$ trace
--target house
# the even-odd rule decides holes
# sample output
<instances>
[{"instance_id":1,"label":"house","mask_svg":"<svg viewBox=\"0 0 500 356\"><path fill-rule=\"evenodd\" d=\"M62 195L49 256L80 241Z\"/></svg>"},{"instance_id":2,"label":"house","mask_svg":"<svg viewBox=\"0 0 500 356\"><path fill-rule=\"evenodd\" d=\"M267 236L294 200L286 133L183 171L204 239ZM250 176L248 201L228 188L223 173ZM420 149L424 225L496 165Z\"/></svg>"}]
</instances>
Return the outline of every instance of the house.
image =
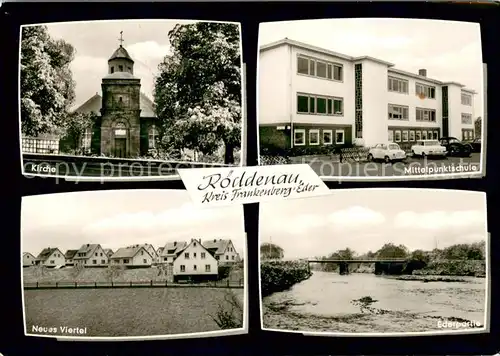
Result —
<instances>
[{"instance_id":1,"label":"house","mask_svg":"<svg viewBox=\"0 0 500 356\"><path fill-rule=\"evenodd\" d=\"M77 252L73 259L75 266L94 267L102 267L108 265L108 258L104 250L100 244L83 244Z\"/></svg>"},{"instance_id":2,"label":"house","mask_svg":"<svg viewBox=\"0 0 500 356\"><path fill-rule=\"evenodd\" d=\"M187 246L186 242L173 241L175 242L169 242L164 246L161 254L160 255L160 259L161 263L173 263L178 254L179 251L183 249Z\"/></svg>"},{"instance_id":3,"label":"house","mask_svg":"<svg viewBox=\"0 0 500 356\"><path fill-rule=\"evenodd\" d=\"M65 252L66 266L74 266L74 256L77 254L78 250L67 250L66 254Z\"/></svg>"},{"instance_id":4,"label":"house","mask_svg":"<svg viewBox=\"0 0 500 356\"><path fill-rule=\"evenodd\" d=\"M110 258L110 265L115 266L140 267L150 267L153 263L153 258L144 245L135 245L127 247L118 249Z\"/></svg>"},{"instance_id":5,"label":"house","mask_svg":"<svg viewBox=\"0 0 500 356\"><path fill-rule=\"evenodd\" d=\"M28 252L24 252L22 256L23 258L23 267L27 267L35 265L36 258L35 257L35 256Z\"/></svg>"},{"instance_id":6,"label":"house","mask_svg":"<svg viewBox=\"0 0 500 356\"><path fill-rule=\"evenodd\" d=\"M164 249L164 247L159 247L157 250L157 254L159 258L160 259Z\"/></svg>"},{"instance_id":7,"label":"house","mask_svg":"<svg viewBox=\"0 0 500 356\"><path fill-rule=\"evenodd\" d=\"M35 261L35 265L39 265L48 267L65 266L65 259L64 254L57 248L53 248L49 247L44 249L43 249L37 257Z\"/></svg>"},{"instance_id":8,"label":"house","mask_svg":"<svg viewBox=\"0 0 500 356\"><path fill-rule=\"evenodd\" d=\"M240 261L240 257L233 244L231 240L227 239L215 239L211 240L202 241L204 246L215 258L215 259L221 263L236 263Z\"/></svg>"},{"instance_id":9,"label":"house","mask_svg":"<svg viewBox=\"0 0 500 356\"><path fill-rule=\"evenodd\" d=\"M173 262L173 275L175 283L181 280L199 281L214 280L218 279L218 262L215 258L203 245L200 240L192 239L190 243L185 245L185 247L176 251L176 256Z\"/></svg>"},{"instance_id":10,"label":"house","mask_svg":"<svg viewBox=\"0 0 500 356\"><path fill-rule=\"evenodd\" d=\"M393 63L367 56L354 57L289 39L284 39L260 47L259 62L259 84L258 112L260 144L283 148L335 145L341 147L355 143L368 146L381 142L393 141L410 147L418 139L436 139L449 136L464 139L474 139L474 117L478 116L474 109L474 91L457 82L440 80L429 77L426 69L419 69L418 74L396 69Z\"/></svg>"},{"instance_id":11,"label":"house","mask_svg":"<svg viewBox=\"0 0 500 356\"><path fill-rule=\"evenodd\" d=\"M147 252L149 253L152 258L152 264L157 264L159 261L159 257L156 250L153 245L147 243L145 244L129 246L126 248L130 248L134 247L136 248L140 247L144 247Z\"/></svg>"},{"instance_id":12,"label":"house","mask_svg":"<svg viewBox=\"0 0 500 356\"><path fill-rule=\"evenodd\" d=\"M106 255L108 258L109 259L114 253L115 252L111 249L107 248L108 249L104 249L104 251Z\"/></svg>"}]
</instances>

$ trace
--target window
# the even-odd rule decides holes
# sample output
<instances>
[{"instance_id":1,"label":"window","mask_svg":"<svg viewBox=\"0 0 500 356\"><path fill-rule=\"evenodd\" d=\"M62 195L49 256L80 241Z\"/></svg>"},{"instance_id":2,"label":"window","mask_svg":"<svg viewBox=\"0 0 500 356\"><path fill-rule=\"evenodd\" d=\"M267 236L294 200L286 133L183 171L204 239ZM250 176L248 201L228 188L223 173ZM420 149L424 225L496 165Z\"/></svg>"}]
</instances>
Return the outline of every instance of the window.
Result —
<instances>
[{"instance_id":1,"label":"window","mask_svg":"<svg viewBox=\"0 0 500 356\"><path fill-rule=\"evenodd\" d=\"M388 77L388 90L392 92L395 92L404 94L408 94L408 81L406 80L401 79L392 77Z\"/></svg>"},{"instance_id":2,"label":"window","mask_svg":"<svg viewBox=\"0 0 500 356\"><path fill-rule=\"evenodd\" d=\"M438 140L439 138L439 132L437 131L433 131L433 137L431 137L435 140Z\"/></svg>"},{"instance_id":3,"label":"window","mask_svg":"<svg viewBox=\"0 0 500 356\"><path fill-rule=\"evenodd\" d=\"M112 75L114 72L114 66L113 67L112 65L110 70Z\"/></svg>"},{"instance_id":4,"label":"window","mask_svg":"<svg viewBox=\"0 0 500 356\"><path fill-rule=\"evenodd\" d=\"M472 96L470 94L462 93L461 96L461 101L462 105L472 106Z\"/></svg>"},{"instance_id":5,"label":"window","mask_svg":"<svg viewBox=\"0 0 500 356\"><path fill-rule=\"evenodd\" d=\"M196 242L193 242L193 246L196 247Z\"/></svg>"},{"instance_id":6,"label":"window","mask_svg":"<svg viewBox=\"0 0 500 356\"><path fill-rule=\"evenodd\" d=\"M92 260L92 262L94 265L97 264L97 260L93 259L95 260Z\"/></svg>"},{"instance_id":7,"label":"window","mask_svg":"<svg viewBox=\"0 0 500 356\"><path fill-rule=\"evenodd\" d=\"M294 145L297 146L301 146L305 145L305 130L301 129L298 129L294 130Z\"/></svg>"},{"instance_id":8,"label":"window","mask_svg":"<svg viewBox=\"0 0 500 356\"><path fill-rule=\"evenodd\" d=\"M193 258L196 258L197 256L196 252L193 253Z\"/></svg>"},{"instance_id":9,"label":"window","mask_svg":"<svg viewBox=\"0 0 500 356\"><path fill-rule=\"evenodd\" d=\"M55 264L55 261L54 260L50 260L49 263L51 264Z\"/></svg>"},{"instance_id":10,"label":"window","mask_svg":"<svg viewBox=\"0 0 500 356\"><path fill-rule=\"evenodd\" d=\"M201 259L205 259L206 257L205 252L202 252L200 255Z\"/></svg>"},{"instance_id":11,"label":"window","mask_svg":"<svg viewBox=\"0 0 500 356\"><path fill-rule=\"evenodd\" d=\"M432 131L428 131L427 135L428 139L432 139L433 137L433 132Z\"/></svg>"},{"instance_id":12,"label":"window","mask_svg":"<svg viewBox=\"0 0 500 356\"><path fill-rule=\"evenodd\" d=\"M127 67L129 72L131 73L132 71L131 67Z\"/></svg>"},{"instance_id":13,"label":"window","mask_svg":"<svg viewBox=\"0 0 500 356\"><path fill-rule=\"evenodd\" d=\"M197 265L193 265L193 270L196 271L197 271Z\"/></svg>"},{"instance_id":14,"label":"window","mask_svg":"<svg viewBox=\"0 0 500 356\"><path fill-rule=\"evenodd\" d=\"M410 130L409 133L409 141L411 142L415 141L415 132L414 130Z\"/></svg>"},{"instance_id":15,"label":"window","mask_svg":"<svg viewBox=\"0 0 500 356\"><path fill-rule=\"evenodd\" d=\"M388 109L388 118L392 120L408 120L409 116L408 115L408 110L409 110L407 106L404 106L389 104Z\"/></svg>"},{"instance_id":16,"label":"window","mask_svg":"<svg viewBox=\"0 0 500 356\"><path fill-rule=\"evenodd\" d=\"M105 260L101 260L101 264L105 264L107 262Z\"/></svg>"},{"instance_id":17,"label":"window","mask_svg":"<svg viewBox=\"0 0 500 356\"><path fill-rule=\"evenodd\" d=\"M344 130L336 130L336 134L335 141L336 144L344 144Z\"/></svg>"},{"instance_id":18,"label":"window","mask_svg":"<svg viewBox=\"0 0 500 356\"><path fill-rule=\"evenodd\" d=\"M408 131L402 131L402 141L404 142L408 142Z\"/></svg>"},{"instance_id":19,"label":"window","mask_svg":"<svg viewBox=\"0 0 500 356\"><path fill-rule=\"evenodd\" d=\"M149 149L153 149L156 148L158 139L158 130L157 130L155 125L151 125L151 126L148 133L148 145Z\"/></svg>"},{"instance_id":20,"label":"window","mask_svg":"<svg viewBox=\"0 0 500 356\"><path fill-rule=\"evenodd\" d=\"M205 272L211 272L211 266L209 265L205 265Z\"/></svg>"},{"instance_id":21,"label":"window","mask_svg":"<svg viewBox=\"0 0 500 356\"><path fill-rule=\"evenodd\" d=\"M393 141L397 142L401 142L401 131L397 130L394 132L395 140Z\"/></svg>"},{"instance_id":22,"label":"window","mask_svg":"<svg viewBox=\"0 0 500 356\"><path fill-rule=\"evenodd\" d=\"M235 256L233 254L231 258L233 260L235 260Z\"/></svg>"},{"instance_id":23,"label":"window","mask_svg":"<svg viewBox=\"0 0 500 356\"><path fill-rule=\"evenodd\" d=\"M461 116L461 123L464 124L472 124L472 115L470 114L462 113Z\"/></svg>"},{"instance_id":24,"label":"window","mask_svg":"<svg viewBox=\"0 0 500 356\"><path fill-rule=\"evenodd\" d=\"M343 98L338 98L322 96L318 96L310 94L297 94L297 113L307 114L330 115L343 115Z\"/></svg>"},{"instance_id":25,"label":"window","mask_svg":"<svg viewBox=\"0 0 500 356\"><path fill-rule=\"evenodd\" d=\"M422 139L421 132L422 131L416 131L416 140L420 140Z\"/></svg>"},{"instance_id":26,"label":"window","mask_svg":"<svg viewBox=\"0 0 500 356\"><path fill-rule=\"evenodd\" d=\"M123 122L119 122L115 124L115 136L125 136L127 132L126 130L126 126Z\"/></svg>"},{"instance_id":27,"label":"window","mask_svg":"<svg viewBox=\"0 0 500 356\"><path fill-rule=\"evenodd\" d=\"M229 261L229 256L228 255L225 256L227 261L228 259Z\"/></svg>"},{"instance_id":28,"label":"window","mask_svg":"<svg viewBox=\"0 0 500 356\"><path fill-rule=\"evenodd\" d=\"M143 259L143 263L146 264L147 264L147 259Z\"/></svg>"},{"instance_id":29,"label":"window","mask_svg":"<svg viewBox=\"0 0 500 356\"><path fill-rule=\"evenodd\" d=\"M180 265L180 272L185 272L185 265Z\"/></svg>"},{"instance_id":30,"label":"window","mask_svg":"<svg viewBox=\"0 0 500 356\"><path fill-rule=\"evenodd\" d=\"M429 109L416 108L416 121L436 122L436 114L435 110Z\"/></svg>"},{"instance_id":31,"label":"window","mask_svg":"<svg viewBox=\"0 0 500 356\"><path fill-rule=\"evenodd\" d=\"M189 253L185 253L184 255L185 259L189 259Z\"/></svg>"},{"instance_id":32,"label":"window","mask_svg":"<svg viewBox=\"0 0 500 356\"><path fill-rule=\"evenodd\" d=\"M417 97L418 96L422 96L426 98L435 99L435 87L417 83L415 88Z\"/></svg>"},{"instance_id":33,"label":"window","mask_svg":"<svg viewBox=\"0 0 500 356\"><path fill-rule=\"evenodd\" d=\"M217 260L220 260L220 257L219 256L215 256L216 261Z\"/></svg>"},{"instance_id":34,"label":"window","mask_svg":"<svg viewBox=\"0 0 500 356\"><path fill-rule=\"evenodd\" d=\"M332 144L332 130L323 130L323 143L324 145L328 145Z\"/></svg>"},{"instance_id":35,"label":"window","mask_svg":"<svg viewBox=\"0 0 500 356\"><path fill-rule=\"evenodd\" d=\"M123 65L119 65L119 71L122 72L123 72Z\"/></svg>"},{"instance_id":36,"label":"window","mask_svg":"<svg viewBox=\"0 0 500 356\"><path fill-rule=\"evenodd\" d=\"M319 134L319 130L318 130L314 129L316 130L309 130L309 145L319 145L320 141Z\"/></svg>"},{"instance_id":37,"label":"window","mask_svg":"<svg viewBox=\"0 0 500 356\"><path fill-rule=\"evenodd\" d=\"M103 253L100 253L100 256L103 256Z\"/></svg>"},{"instance_id":38,"label":"window","mask_svg":"<svg viewBox=\"0 0 500 356\"><path fill-rule=\"evenodd\" d=\"M129 262L129 260L128 259L124 259L123 262L124 264L128 264Z\"/></svg>"},{"instance_id":39,"label":"window","mask_svg":"<svg viewBox=\"0 0 500 356\"><path fill-rule=\"evenodd\" d=\"M85 152L89 152L91 148L92 129L90 128L86 128L83 134L82 141L82 148L83 148Z\"/></svg>"},{"instance_id":40,"label":"window","mask_svg":"<svg viewBox=\"0 0 500 356\"><path fill-rule=\"evenodd\" d=\"M389 142L393 142L394 140L394 134L393 130L388 130L388 140Z\"/></svg>"},{"instance_id":41,"label":"window","mask_svg":"<svg viewBox=\"0 0 500 356\"><path fill-rule=\"evenodd\" d=\"M321 60L307 57L303 56L298 56L297 61L297 73L305 75L314 76L322 79L326 79L339 81L343 81L343 66L339 64L331 63Z\"/></svg>"},{"instance_id":42,"label":"window","mask_svg":"<svg viewBox=\"0 0 500 356\"><path fill-rule=\"evenodd\" d=\"M425 140L427 139L427 131L422 131L422 139Z\"/></svg>"}]
</instances>

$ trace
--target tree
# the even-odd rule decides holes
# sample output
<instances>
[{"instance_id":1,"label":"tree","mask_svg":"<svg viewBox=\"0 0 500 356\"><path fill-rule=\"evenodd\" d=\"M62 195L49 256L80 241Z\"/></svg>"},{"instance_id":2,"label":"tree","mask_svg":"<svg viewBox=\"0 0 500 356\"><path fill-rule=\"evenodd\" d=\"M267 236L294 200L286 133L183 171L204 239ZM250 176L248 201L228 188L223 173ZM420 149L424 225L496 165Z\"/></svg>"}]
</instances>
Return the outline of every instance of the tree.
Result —
<instances>
[{"instance_id":1,"label":"tree","mask_svg":"<svg viewBox=\"0 0 500 356\"><path fill-rule=\"evenodd\" d=\"M356 255L356 253L352 250L349 248L344 248L346 249L336 251L335 253L330 254L329 258L328 259L350 260L354 259Z\"/></svg>"},{"instance_id":2,"label":"tree","mask_svg":"<svg viewBox=\"0 0 500 356\"><path fill-rule=\"evenodd\" d=\"M475 121L474 122L474 136L479 138L481 137L482 125L482 121L481 117L477 117Z\"/></svg>"},{"instance_id":3,"label":"tree","mask_svg":"<svg viewBox=\"0 0 500 356\"><path fill-rule=\"evenodd\" d=\"M157 115L163 127L164 136L161 141L163 146L179 149L187 148L209 155L217 151L220 147L224 146L224 162L228 164L234 163L234 150L241 146L241 63L239 27L233 24L211 23L200 23L186 25L178 25L168 34L173 53L165 57L159 68L159 74L156 78L154 93Z\"/></svg>"},{"instance_id":4,"label":"tree","mask_svg":"<svg viewBox=\"0 0 500 356\"><path fill-rule=\"evenodd\" d=\"M392 243L388 243L384 245L377 252L377 258L407 258L409 254L409 250L403 245L398 246Z\"/></svg>"},{"instance_id":5,"label":"tree","mask_svg":"<svg viewBox=\"0 0 500 356\"><path fill-rule=\"evenodd\" d=\"M23 135L34 136L45 133L58 133L65 116L75 97L74 90L75 85L69 65L74 58L75 52L73 46L62 40L53 40L50 36L46 26L31 26L22 28L21 51L21 62L20 66L21 74L20 84L21 102L21 128Z\"/></svg>"},{"instance_id":6,"label":"tree","mask_svg":"<svg viewBox=\"0 0 500 356\"><path fill-rule=\"evenodd\" d=\"M414 250L410 255L411 260L425 262L426 264L429 263L430 259L430 255L429 254L422 250Z\"/></svg>"},{"instance_id":7,"label":"tree","mask_svg":"<svg viewBox=\"0 0 500 356\"><path fill-rule=\"evenodd\" d=\"M279 246L275 244L271 243L262 243L260 247L260 253L261 259L265 260L266 259L277 259L279 260L283 258L284 254L284 250Z\"/></svg>"},{"instance_id":8,"label":"tree","mask_svg":"<svg viewBox=\"0 0 500 356\"><path fill-rule=\"evenodd\" d=\"M66 119L63 124L63 129L64 141L68 143L69 148L77 151L82 148L82 142L85 131L93 126L94 123L97 118L97 115L93 113L80 113L74 112L68 114Z\"/></svg>"}]
</instances>

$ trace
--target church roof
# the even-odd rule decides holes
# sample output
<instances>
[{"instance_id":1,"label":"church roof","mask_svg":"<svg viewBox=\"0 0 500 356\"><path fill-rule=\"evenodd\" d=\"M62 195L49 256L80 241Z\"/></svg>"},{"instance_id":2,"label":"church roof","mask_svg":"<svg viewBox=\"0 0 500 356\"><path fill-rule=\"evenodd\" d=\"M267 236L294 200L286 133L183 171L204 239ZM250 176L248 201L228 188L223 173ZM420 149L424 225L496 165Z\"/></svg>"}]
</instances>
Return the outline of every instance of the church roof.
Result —
<instances>
[{"instance_id":1,"label":"church roof","mask_svg":"<svg viewBox=\"0 0 500 356\"><path fill-rule=\"evenodd\" d=\"M110 74L109 74L102 78L105 79L140 79L128 72L115 72Z\"/></svg>"},{"instance_id":2,"label":"church roof","mask_svg":"<svg viewBox=\"0 0 500 356\"><path fill-rule=\"evenodd\" d=\"M75 110L75 112L80 113L94 113L99 116L101 115L100 110L102 106L102 97L97 93L90 98ZM156 117L153 103L144 93L140 93L140 107L141 111L140 113L140 117L149 118Z\"/></svg>"},{"instance_id":3,"label":"church roof","mask_svg":"<svg viewBox=\"0 0 500 356\"><path fill-rule=\"evenodd\" d=\"M133 62L134 62L125 48L120 45L120 47L118 47L109 59L108 61L110 61L114 59L127 59Z\"/></svg>"}]
</instances>

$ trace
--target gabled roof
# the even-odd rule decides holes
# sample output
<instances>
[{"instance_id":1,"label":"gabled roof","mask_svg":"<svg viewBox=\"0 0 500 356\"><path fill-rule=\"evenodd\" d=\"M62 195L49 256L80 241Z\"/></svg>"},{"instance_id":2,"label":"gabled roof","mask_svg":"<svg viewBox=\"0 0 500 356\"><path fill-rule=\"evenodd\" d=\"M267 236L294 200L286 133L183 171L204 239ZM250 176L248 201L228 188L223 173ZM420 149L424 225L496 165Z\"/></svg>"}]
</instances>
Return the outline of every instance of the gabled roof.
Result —
<instances>
[{"instance_id":1,"label":"gabled roof","mask_svg":"<svg viewBox=\"0 0 500 356\"><path fill-rule=\"evenodd\" d=\"M118 47L109 59L108 61L110 61L116 59L126 59L132 62L133 63L134 62L133 60L126 49L121 45Z\"/></svg>"},{"instance_id":2,"label":"gabled roof","mask_svg":"<svg viewBox=\"0 0 500 356\"><path fill-rule=\"evenodd\" d=\"M139 251L144 250L151 257L152 257L148 251L144 247L144 245L136 245L132 246L118 249L110 258L112 259L129 258L133 258Z\"/></svg>"},{"instance_id":3,"label":"gabled roof","mask_svg":"<svg viewBox=\"0 0 500 356\"><path fill-rule=\"evenodd\" d=\"M112 249L106 248L108 249L104 249L105 254L108 256L110 255L108 254L112 254L114 253Z\"/></svg>"},{"instance_id":4,"label":"gabled roof","mask_svg":"<svg viewBox=\"0 0 500 356\"><path fill-rule=\"evenodd\" d=\"M98 244L84 244L77 252L74 257L74 259L87 259L93 256L94 251L101 246ZM85 256L79 256L80 253L85 253Z\"/></svg>"},{"instance_id":5,"label":"gabled roof","mask_svg":"<svg viewBox=\"0 0 500 356\"><path fill-rule=\"evenodd\" d=\"M65 254L65 258L68 259L73 259L74 257L78 251L79 250L67 250Z\"/></svg>"},{"instance_id":6,"label":"gabled roof","mask_svg":"<svg viewBox=\"0 0 500 356\"><path fill-rule=\"evenodd\" d=\"M97 115L97 116L101 116L102 98L97 92L95 95L90 98L76 109L74 111L78 113L93 113ZM140 117L150 118L156 117L154 105L151 99L149 99L144 93L140 93L140 110L141 108Z\"/></svg>"},{"instance_id":7,"label":"gabled roof","mask_svg":"<svg viewBox=\"0 0 500 356\"><path fill-rule=\"evenodd\" d=\"M28 252L23 252L23 257L27 255L29 255L33 257L34 258L36 257L32 254Z\"/></svg>"},{"instance_id":8,"label":"gabled roof","mask_svg":"<svg viewBox=\"0 0 500 356\"><path fill-rule=\"evenodd\" d=\"M43 249L37 257L36 259L40 261L44 261L48 259L55 251L59 251L59 249L57 248L52 248L48 247L48 248Z\"/></svg>"},{"instance_id":9,"label":"gabled roof","mask_svg":"<svg viewBox=\"0 0 500 356\"><path fill-rule=\"evenodd\" d=\"M175 256L182 250L186 247L187 247L187 242L183 241L179 242L180 241L175 241L173 242L169 242L165 245L161 254L161 256Z\"/></svg>"},{"instance_id":10,"label":"gabled roof","mask_svg":"<svg viewBox=\"0 0 500 356\"><path fill-rule=\"evenodd\" d=\"M200 246L209 253L209 255L213 257L213 254L205 247L201 241L202 240L192 239L190 243L185 245L183 248L177 251L176 250L176 255L174 261L180 256L182 255L182 251L183 252L189 248L192 244L196 242L199 243Z\"/></svg>"},{"instance_id":11,"label":"gabled roof","mask_svg":"<svg viewBox=\"0 0 500 356\"><path fill-rule=\"evenodd\" d=\"M223 254L225 251L228 245L230 244L231 240L225 239L214 239L212 240L207 240L202 242L203 246L213 254Z\"/></svg>"},{"instance_id":12,"label":"gabled roof","mask_svg":"<svg viewBox=\"0 0 500 356\"><path fill-rule=\"evenodd\" d=\"M154 254L157 255L157 252L153 245L147 243L143 244L139 244L135 245L127 246L127 248L139 247L143 247L151 256L152 257L155 257L151 255L151 254L150 250L154 251Z\"/></svg>"}]
</instances>

